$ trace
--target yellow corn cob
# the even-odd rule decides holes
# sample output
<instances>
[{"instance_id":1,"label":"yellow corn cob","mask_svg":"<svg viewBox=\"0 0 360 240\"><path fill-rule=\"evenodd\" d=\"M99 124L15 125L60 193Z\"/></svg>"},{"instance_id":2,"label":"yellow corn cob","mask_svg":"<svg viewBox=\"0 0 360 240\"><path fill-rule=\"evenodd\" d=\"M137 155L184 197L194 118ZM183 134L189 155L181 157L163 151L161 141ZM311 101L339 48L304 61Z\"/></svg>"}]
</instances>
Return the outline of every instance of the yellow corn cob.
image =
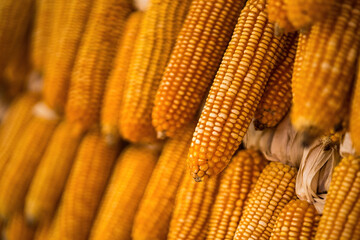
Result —
<instances>
[{"instance_id":1,"label":"yellow corn cob","mask_svg":"<svg viewBox=\"0 0 360 240\"><path fill-rule=\"evenodd\" d=\"M132 232L132 236L134 240L145 240L150 239L154 240L159 239L166 239L173 209L176 193L184 174L186 167L186 156L191 142L192 134L195 128L194 124L190 124L166 143L158 162L146 189L144 196L137 211Z\"/></svg>"},{"instance_id":2,"label":"yellow corn cob","mask_svg":"<svg viewBox=\"0 0 360 240\"><path fill-rule=\"evenodd\" d=\"M245 208L235 234L234 240L247 239L268 239L275 225L276 220L283 207L291 200L296 197L295 192L295 180L297 172L296 168L285 165L279 162L270 162L264 169L261 174L250 194L251 195Z\"/></svg>"},{"instance_id":3,"label":"yellow corn cob","mask_svg":"<svg viewBox=\"0 0 360 240\"><path fill-rule=\"evenodd\" d=\"M23 95L17 99L13 102L8 110L4 120L1 125L2 129L0 135L0 176L3 175L3 171L6 165L10 159L17 143L20 138L22 134L24 129L32 117L32 108L38 99L38 95L36 93L28 92Z\"/></svg>"},{"instance_id":4,"label":"yellow corn cob","mask_svg":"<svg viewBox=\"0 0 360 240\"><path fill-rule=\"evenodd\" d=\"M195 182L189 174L185 174L177 194L175 202L175 207L170 224L169 234L167 239L171 240L175 239L198 240L205 239L208 226L208 219L210 215L210 210L215 198L218 182L218 177L213 178L203 182Z\"/></svg>"},{"instance_id":5,"label":"yellow corn cob","mask_svg":"<svg viewBox=\"0 0 360 240\"><path fill-rule=\"evenodd\" d=\"M27 219L32 222L43 222L48 220L52 215L55 212L56 206L63 190L79 145L81 140L82 134L81 130L77 129L77 125L72 125L66 122L64 122L59 125L55 131L43 156L32 181L26 197L25 213Z\"/></svg>"},{"instance_id":6,"label":"yellow corn cob","mask_svg":"<svg viewBox=\"0 0 360 240\"><path fill-rule=\"evenodd\" d=\"M7 217L14 212L22 208L25 200L25 196L31 181L34 174L49 140L50 139L58 121L53 119L44 119L40 117L33 117L22 132L22 134L14 150L10 160L4 169L0 179L0 216Z\"/></svg>"},{"instance_id":7,"label":"yellow corn cob","mask_svg":"<svg viewBox=\"0 0 360 240\"><path fill-rule=\"evenodd\" d=\"M1 54L0 61L0 72L1 74L13 54L23 43L23 41L30 26L33 13L34 0L20 0L16 1L10 0L2 0L0 3L0 50Z\"/></svg>"},{"instance_id":8,"label":"yellow corn cob","mask_svg":"<svg viewBox=\"0 0 360 240\"><path fill-rule=\"evenodd\" d=\"M337 0L283 0L286 6L286 10L287 16L289 20L296 30L300 29L304 27L310 26L317 21L324 19L334 6L336 2L342 2Z\"/></svg>"},{"instance_id":9,"label":"yellow corn cob","mask_svg":"<svg viewBox=\"0 0 360 240\"><path fill-rule=\"evenodd\" d=\"M294 239L298 239L307 240L314 239L317 227L320 219L320 215L316 211L314 206L305 201L299 200L291 200L282 210L277 218L275 226L271 235L270 240Z\"/></svg>"},{"instance_id":10,"label":"yellow corn cob","mask_svg":"<svg viewBox=\"0 0 360 240\"><path fill-rule=\"evenodd\" d=\"M51 224L52 222L48 220L40 224L37 228L35 233L34 240L49 240L49 237L48 237L50 230Z\"/></svg>"},{"instance_id":11,"label":"yellow corn cob","mask_svg":"<svg viewBox=\"0 0 360 240\"><path fill-rule=\"evenodd\" d=\"M155 98L155 106L152 113L152 118L153 124L158 132L164 133L168 136L173 136L175 132L188 124L194 118L204 96L213 79L222 57L230 40L236 21L245 2L244 0L212 0L208 1L198 0L194 0L191 5L189 13L180 32L165 71Z\"/></svg>"},{"instance_id":12,"label":"yellow corn cob","mask_svg":"<svg viewBox=\"0 0 360 240\"><path fill-rule=\"evenodd\" d=\"M50 239L55 240L73 239L80 240L87 239L94 219L109 177L111 173L112 166L116 159L117 149L115 146L109 147L102 138L98 130L87 133L81 144L64 191L59 208L50 233Z\"/></svg>"},{"instance_id":13,"label":"yellow corn cob","mask_svg":"<svg viewBox=\"0 0 360 240\"><path fill-rule=\"evenodd\" d=\"M322 217L321 218L315 239L352 239L350 240L360 239L360 161L359 157L349 156L342 159L338 166L335 169L331 180L330 187L328 192Z\"/></svg>"},{"instance_id":14,"label":"yellow corn cob","mask_svg":"<svg viewBox=\"0 0 360 240\"><path fill-rule=\"evenodd\" d=\"M291 119L294 126L298 131L303 131L310 137L318 135L331 129L336 125L340 123L344 115L343 111L346 107L351 86L352 78L355 68L355 64L358 54L360 39L360 5L360 1L354 0L344 0L336 3L325 19L314 24L308 34L306 44L302 54L302 61L299 69L294 68L293 84L292 88L293 92L293 105Z\"/></svg>"},{"instance_id":15,"label":"yellow corn cob","mask_svg":"<svg viewBox=\"0 0 360 240\"><path fill-rule=\"evenodd\" d=\"M66 118L71 122L75 122L85 128L89 128L99 120L103 94L107 77L108 77L116 51L120 37L121 37L126 20L133 8L131 0L95 0L92 12L90 14L89 19L77 57L71 78L70 90L66 107Z\"/></svg>"},{"instance_id":16,"label":"yellow corn cob","mask_svg":"<svg viewBox=\"0 0 360 240\"><path fill-rule=\"evenodd\" d=\"M287 15L287 11L286 7L285 0L268 0L268 7L267 5L268 15L269 21L275 23L275 29L277 34L280 34L283 30L285 33L288 32L294 31L296 30L290 21Z\"/></svg>"},{"instance_id":17,"label":"yellow corn cob","mask_svg":"<svg viewBox=\"0 0 360 240\"><path fill-rule=\"evenodd\" d=\"M349 129L351 138L353 145L354 148L357 154L360 154L360 107L359 109L360 103L360 62L359 60L357 76L353 92L353 95L351 107L350 120Z\"/></svg>"},{"instance_id":18,"label":"yellow corn cob","mask_svg":"<svg viewBox=\"0 0 360 240\"><path fill-rule=\"evenodd\" d=\"M177 36L180 30L191 0L150 0L149 6L145 13L136 43L126 82L126 87L124 90L124 97L121 109L119 124L121 134L124 138L133 142L152 141L156 138L154 129L151 122L151 114L156 92Z\"/></svg>"},{"instance_id":19,"label":"yellow corn cob","mask_svg":"<svg viewBox=\"0 0 360 240\"><path fill-rule=\"evenodd\" d=\"M118 137L118 122L121 104L122 103L123 91L130 62L133 51L143 16L143 12L138 11L131 14L126 22L126 25L124 30L124 34L120 43L116 58L114 61L114 68L109 78L105 93L103 106L102 107L101 117L102 133L105 135L109 142L114 142Z\"/></svg>"},{"instance_id":20,"label":"yellow corn cob","mask_svg":"<svg viewBox=\"0 0 360 240\"><path fill-rule=\"evenodd\" d=\"M283 118L287 113L290 108L292 96L291 87L291 81L294 61L296 53L297 43L297 34L289 34L284 45L285 45L283 51L280 51L279 62L272 71L267 83L264 93L256 110L254 124L255 128L261 130L265 128L275 127Z\"/></svg>"},{"instance_id":21,"label":"yellow corn cob","mask_svg":"<svg viewBox=\"0 0 360 240\"><path fill-rule=\"evenodd\" d=\"M75 60L86 25L88 21L88 17L93 5L93 0L71 0L69 6L64 10L68 12L66 20L63 24L63 29L60 36L59 34L53 41L52 46L54 53L47 56L47 60L44 79L44 91L43 89L44 100L49 106L59 112L63 112L65 107L70 83L71 74ZM61 0L57 2L65 2Z\"/></svg>"},{"instance_id":22,"label":"yellow corn cob","mask_svg":"<svg viewBox=\"0 0 360 240\"><path fill-rule=\"evenodd\" d=\"M223 170L240 144L247 130L265 88L266 83L271 71L275 64L276 60L275 52L282 43L278 38L274 37L274 31L273 24L268 23L265 10L266 6L266 0L249 0L240 15L231 40L225 54L212 86L194 134L193 141L189 151L188 162L192 175L196 181L200 181L206 175L210 176L215 175Z\"/></svg>"},{"instance_id":23,"label":"yellow corn cob","mask_svg":"<svg viewBox=\"0 0 360 240\"><path fill-rule=\"evenodd\" d=\"M260 152L251 149L241 151L233 157L232 161L224 172L224 173L220 181L219 190L211 212L209 223L209 227L206 239L233 239L234 235L242 213L246 199L251 188L259 177L260 174L267 162Z\"/></svg>"},{"instance_id":24,"label":"yellow corn cob","mask_svg":"<svg viewBox=\"0 0 360 240\"><path fill-rule=\"evenodd\" d=\"M22 212L16 212L10 219L8 223L6 225L4 233L4 239L9 240L32 240L35 232L35 228L28 225L25 220L24 216Z\"/></svg>"},{"instance_id":25,"label":"yellow corn cob","mask_svg":"<svg viewBox=\"0 0 360 240\"><path fill-rule=\"evenodd\" d=\"M144 192L159 154L159 148L156 146L142 145L144 146L131 145L120 156L115 167L105 195L91 233L90 239L108 240L117 239L123 239L121 240L131 239L131 230L136 211Z\"/></svg>"}]
</instances>

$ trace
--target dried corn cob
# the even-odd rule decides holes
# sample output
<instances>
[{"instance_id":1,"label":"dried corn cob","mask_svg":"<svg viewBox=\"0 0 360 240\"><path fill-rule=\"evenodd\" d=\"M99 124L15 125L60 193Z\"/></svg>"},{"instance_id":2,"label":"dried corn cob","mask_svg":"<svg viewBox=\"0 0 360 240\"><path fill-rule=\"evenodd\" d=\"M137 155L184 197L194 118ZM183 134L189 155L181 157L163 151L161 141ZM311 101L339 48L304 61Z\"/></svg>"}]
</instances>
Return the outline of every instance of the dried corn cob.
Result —
<instances>
[{"instance_id":1,"label":"dried corn cob","mask_svg":"<svg viewBox=\"0 0 360 240\"><path fill-rule=\"evenodd\" d=\"M143 198L142 199L134 221L132 236L134 240L161 239L166 239L173 209L174 207L175 195L182 179L186 168L186 157L191 141L193 131L195 127L194 124L190 124L166 143L155 169L150 179Z\"/></svg>"},{"instance_id":2,"label":"dried corn cob","mask_svg":"<svg viewBox=\"0 0 360 240\"><path fill-rule=\"evenodd\" d=\"M267 162L260 152L252 149L248 149L239 152L238 154L233 157L232 161L224 172L224 173L220 181L219 190L211 212L209 223L209 227L206 239L233 239L235 232L245 205L245 201L247 198L251 188L253 186Z\"/></svg>"},{"instance_id":3,"label":"dried corn cob","mask_svg":"<svg viewBox=\"0 0 360 240\"><path fill-rule=\"evenodd\" d=\"M212 205L215 199L218 182L218 177L213 178L203 182L195 182L189 174L185 174L177 194L175 202L175 207L170 224L170 228L168 236L168 240L177 239L185 239L189 240L194 239L198 240L205 239L210 211Z\"/></svg>"},{"instance_id":4,"label":"dried corn cob","mask_svg":"<svg viewBox=\"0 0 360 240\"><path fill-rule=\"evenodd\" d=\"M283 118L287 113L290 108L292 96L291 87L291 81L294 61L296 53L297 43L297 34L289 34L285 42L283 51L279 51L279 62L272 71L266 86L264 93L256 110L254 120L254 125L256 129L261 129L275 127Z\"/></svg>"},{"instance_id":5,"label":"dried corn cob","mask_svg":"<svg viewBox=\"0 0 360 240\"><path fill-rule=\"evenodd\" d=\"M6 166L0 179L0 216L7 217L14 212L22 208L25 200L25 196L33 176L50 139L58 121L57 119L46 119L37 116L31 119L31 120L23 131L22 135L15 148L12 156L9 162Z\"/></svg>"},{"instance_id":6,"label":"dried corn cob","mask_svg":"<svg viewBox=\"0 0 360 240\"><path fill-rule=\"evenodd\" d=\"M124 34L120 43L116 58L114 61L114 68L109 78L105 93L104 100L102 108L101 117L102 132L106 137L110 143L115 141L118 137L118 122L121 104L123 95L123 91L130 62L133 51L143 16L143 12L138 11L131 14L126 22L126 25L124 30Z\"/></svg>"},{"instance_id":7,"label":"dried corn cob","mask_svg":"<svg viewBox=\"0 0 360 240\"><path fill-rule=\"evenodd\" d=\"M0 61L0 74L4 70L9 60L18 47L20 47L30 26L33 13L34 0L20 0L16 1L10 0L2 0L0 3L0 50L1 54Z\"/></svg>"},{"instance_id":8,"label":"dried corn cob","mask_svg":"<svg viewBox=\"0 0 360 240\"><path fill-rule=\"evenodd\" d=\"M360 62L359 60L357 76L353 92L353 96L351 106L350 120L349 129L353 146L357 154L360 154L360 108L359 110L360 102Z\"/></svg>"},{"instance_id":9,"label":"dried corn cob","mask_svg":"<svg viewBox=\"0 0 360 240\"><path fill-rule=\"evenodd\" d=\"M152 141L155 139L155 131L151 122L151 113L156 93L164 70L168 61L172 49L188 9L191 0L151 0L149 6L144 15L144 18L139 33L127 77L123 101L121 109L119 125L121 134L124 138L133 142Z\"/></svg>"},{"instance_id":10,"label":"dried corn cob","mask_svg":"<svg viewBox=\"0 0 360 240\"><path fill-rule=\"evenodd\" d=\"M68 99L68 103L66 107L66 118L71 122L75 122L85 128L89 128L99 120L102 97L105 87L106 80L109 74L116 51L120 37L121 37L126 20L133 8L131 0L95 0L93 10L90 14L89 19L77 57L71 78L70 89Z\"/></svg>"},{"instance_id":11,"label":"dried corn cob","mask_svg":"<svg viewBox=\"0 0 360 240\"><path fill-rule=\"evenodd\" d=\"M32 240L35 232L35 228L28 225L25 220L24 216L22 212L16 212L10 219L5 228L4 235L4 239L9 240Z\"/></svg>"},{"instance_id":12,"label":"dried corn cob","mask_svg":"<svg viewBox=\"0 0 360 240\"><path fill-rule=\"evenodd\" d=\"M299 53L303 56L300 69L294 68L293 87L293 105L291 117L292 123L298 131L304 131L310 138L332 129L335 125L340 123L344 115L343 111L346 107L350 89L360 42L360 36L358 33L360 29L360 1L352 0L344 0L336 3L325 19L319 22L314 24L308 34L304 53Z\"/></svg>"},{"instance_id":13,"label":"dried corn cob","mask_svg":"<svg viewBox=\"0 0 360 240\"><path fill-rule=\"evenodd\" d=\"M24 129L32 117L32 108L38 99L39 98L36 93L28 92L21 96L13 102L8 110L5 118L1 125L2 129L0 135L0 176L2 175L7 163L10 159L17 143L21 136Z\"/></svg>"},{"instance_id":14,"label":"dried corn cob","mask_svg":"<svg viewBox=\"0 0 360 240\"><path fill-rule=\"evenodd\" d=\"M37 227L34 238L34 240L48 240L49 238L49 234L52 221L46 221L42 223Z\"/></svg>"},{"instance_id":15,"label":"dried corn cob","mask_svg":"<svg viewBox=\"0 0 360 240\"><path fill-rule=\"evenodd\" d=\"M109 147L102 138L99 131L92 131L86 135L81 144L76 158L67 182L56 217L49 236L54 240L73 239L80 240L88 238L97 209L99 205L109 177L111 173L112 166L115 161L117 150L115 146Z\"/></svg>"},{"instance_id":16,"label":"dried corn cob","mask_svg":"<svg viewBox=\"0 0 360 240\"><path fill-rule=\"evenodd\" d=\"M108 240L117 239L130 239L132 224L140 201L142 197L149 179L158 157L159 149L155 146L142 145L144 146L131 145L120 156L116 165L101 206L92 230L90 239Z\"/></svg>"},{"instance_id":17,"label":"dried corn cob","mask_svg":"<svg viewBox=\"0 0 360 240\"><path fill-rule=\"evenodd\" d=\"M296 30L295 28L290 21L287 15L287 10L285 2L287 0L268 0L268 3L267 8L269 21L275 23L275 30L277 35L278 35L283 32L288 33L286 32L291 32Z\"/></svg>"},{"instance_id":18,"label":"dried corn cob","mask_svg":"<svg viewBox=\"0 0 360 240\"><path fill-rule=\"evenodd\" d=\"M55 54L49 54L47 57L47 63L45 67L44 86L43 94L44 96L44 101L52 108L59 112L63 112L65 107L66 102L69 89L71 74L75 60L82 38L94 0L71 0L70 5L65 11L67 11L67 17L62 30L61 35L56 36L52 43ZM59 2L65 2L60 0Z\"/></svg>"},{"instance_id":19,"label":"dried corn cob","mask_svg":"<svg viewBox=\"0 0 360 240\"><path fill-rule=\"evenodd\" d=\"M234 240L245 239L268 239L275 225L276 220L283 207L291 200L296 197L295 192L295 180L297 172L296 168L285 165L279 162L270 162L264 169L261 174L250 194L251 195L245 208L235 234Z\"/></svg>"},{"instance_id":20,"label":"dried corn cob","mask_svg":"<svg viewBox=\"0 0 360 240\"><path fill-rule=\"evenodd\" d=\"M77 129L77 125L72 125L66 122L62 122L56 129L42 158L30 186L28 194L27 192L25 209L26 217L30 222L44 222L48 220L55 211L58 202L65 185L68 176L79 145L81 140L82 134L81 130Z\"/></svg>"},{"instance_id":21,"label":"dried corn cob","mask_svg":"<svg viewBox=\"0 0 360 240\"><path fill-rule=\"evenodd\" d=\"M359 157L348 156L342 159L338 166L335 168L326 200L324 209L316 235L315 239L360 239L360 161Z\"/></svg>"},{"instance_id":22,"label":"dried corn cob","mask_svg":"<svg viewBox=\"0 0 360 240\"><path fill-rule=\"evenodd\" d=\"M196 0L191 4L189 13L179 34L175 46L168 63L155 98L155 106L152 113L153 124L158 132L162 132L169 136L173 136L175 132L188 124L194 118L204 96L214 77L223 55L230 40L236 21L245 2L244 0L212 0L208 1Z\"/></svg>"},{"instance_id":23,"label":"dried corn cob","mask_svg":"<svg viewBox=\"0 0 360 240\"><path fill-rule=\"evenodd\" d=\"M274 37L274 33L273 24L268 23L265 10L266 4L266 0L249 0L241 13L233 35L216 76L197 126L189 152L188 162L192 175L196 181L200 181L206 175L210 176L215 175L222 171L226 166L239 145L247 130L265 88L266 83L271 71L275 64L276 60L275 52L282 43L278 38Z\"/></svg>"},{"instance_id":24,"label":"dried corn cob","mask_svg":"<svg viewBox=\"0 0 360 240\"><path fill-rule=\"evenodd\" d=\"M275 226L271 235L270 240L291 239L300 239L307 240L314 239L317 227L320 219L320 215L316 211L314 206L305 201L299 200L291 200L282 210L277 218Z\"/></svg>"}]
</instances>

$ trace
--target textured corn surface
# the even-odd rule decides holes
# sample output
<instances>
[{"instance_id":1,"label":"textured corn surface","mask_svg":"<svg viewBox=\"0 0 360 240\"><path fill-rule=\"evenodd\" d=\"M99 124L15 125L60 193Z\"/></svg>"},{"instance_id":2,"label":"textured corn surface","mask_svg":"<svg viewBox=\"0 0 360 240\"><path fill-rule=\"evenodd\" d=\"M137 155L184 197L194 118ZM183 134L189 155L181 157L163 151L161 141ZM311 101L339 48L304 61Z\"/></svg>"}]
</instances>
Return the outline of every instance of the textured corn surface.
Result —
<instances>
[{"instance_id":1,"label":"textured corn surface","mask_svg":"<svg viewBox=\"0 0 360 240\"><path fill-rule=\"evenodd\" d=\"M208 226L208 220L210 215L211 207L214 202L218 184L218 176L203 182L195 182L189 174L185 174L176 196L175 207L170 224L169 234L167 239L171 240L174 239L198 240L205 239Z\"/></svg>"},{"instance_id":2,"label":"textured corn surface","mask_svg":"<svg viewBox=\"0 0 360 240\"><path fill-rule=\"evenodd\" d=\"M133 240L145 240L150 239L154 240L159 239L166 239L168 231L175 200L176 193L178 189L186 169L186 160L188 149L190 145L192 136L196 124L190 124L180 132L177 133L173 138L168 140L164 146L162 153L150 179L135 218L132 233Z\"/></svg>"},{"instance_id":3,"label":"textured corn surface","mask_svg":"<svg viewBox=\"0 0 360 240\"><path fill-rule=\"evenodd\" d=\"M51 218L56 209L57 204L63 190L79 145L81 141L82 134L81 130L76 128L76 125L72 125L66 122L62 122L56 129L43 156L32 181L26 197L25 212L27 219L32 222L44 222Z\"/></svg>"},{"instance_id":4,"label":"textured corn surface","mask_svg":"<svg viewBox=\"0 0 360 240\"><path fill-rule=\"evenodd\" d=\"M266 165L267 162L260 152L251 149L241 151L235 155L220 180L219 191L216 196L216 199L211 212L208 231L206 239L233 239L237 227L244 208L245 202L252 187L258 179L261 172Z\"/></svg>"},{"instance_id":5,"label":"textured corn surface","mask_svg":"<svg viewBox=\"0 0 360 240\"><path fill-rule=\"evenodd\" d=\"M199 182L206 175L210 176L215 175L222 171L226 166L239 145L247 130L262 95L271 70L276 62L275 53L281 43L279 38L274 37L274 26L268 22L265 10L266 4L266 0L249 0L240 15L232 37L207 98L206 103L195 131L189 152L188 163L191 172L194 178Z\"/></svg>"},{"instance_id":6,"label":"textured corn surface","mask_svg":"<svg viewBox=\"0 0 360 240\"><path fill-rule=\"evenodd\" d=\"M64 240L69 239L83 240L88 239L92 224L95 218L97 209L99 205L114 163L116 158L117 148L108 146L102 138L99 131L95 130L87 134L82 141L63 193L59 208L53 223L50 234L50 239L55 240Z\"/></svg>"},{"instance_id":7,"label":"textured corn surface","mask_svg":"<svg viewBox=\"0 0 360 240\"><path fill-rule=\"evenodd\" d=\"M261 174L250 194L251 195L245 208L235 234L234 240L247 239L268 239L272 232L279 214L286 204L295 197L295 180L297 172L296 168L291 167L278 162L270 162L264 169Z\"/></svg>"},{"instance_id":8,"label":"textured corn surface","mask_svg":"<svg viewBox=\"0 0 360 240\"><path fill-rule=\"evenodd\" d=\"M168 64L166 68L156 95L154 107L152 114L153 124L158 132L163 132L168 136L174 136L175 132L185 126L195 118L197 110L200 108L201 102L214 77L231 36L241 9L245 5L245 0L212 0L208 1L196 0L191 3L190 9L183 26L179 34Z\"/></svg>"},{"instance_id":9,"label":"textured corn surface","mask_svg":"<svg viewBox=\"0 0 360 240\"><path fill-rule=\"evenodd\" d=\"M109 78L105 93L101 114L101 120L102 132L108 140L110 142L114 142L119 135L118 124L119 117L123 94L123 90L125 86L126 78L132 55L143 16L143 12L137 11L132 13L126 21L123 37L122 38L114 62L114 66Z\"/></svg>"},{"instance_id":10,"label":"textured corn surface","mask_svg":"<svg viewBox=\"0 0 360 240\"><path fill-rule=\"evenodd\" d=\"M46 221L38 225L35 233L34 240L49 240L48 233L49 235L51 225L51 221Z\"/></svg>"},{"instance_id":11,"label":"textured corn surface","mask_svg":"<svg viewBox=\"0 0 360 240\"><path fill-rule=\"evenodd\" d=\"M53 40L52 44L53 52L47 55L47 59L44 78L44 88L43 92L44 100L47 104L49 106L59 112L64 112L66 102L68 94L71 76L71 74L81 41L83 38L84 32L88 22L88 18L90 14L94 0L71 0L69 5L65 10L67 18L63 19L65 20L62 24L62 29L61 34L52 39ZM56 0L59 2L64 2L60 0Z\"/></svg>"},{"instance_id":12,"label":"textured corn surface","mask_svg":"<svg viewBox=\"0 0 360 240\"><path fill-rule=\"evenodd\" d=\"M0 74L4 70L9 60L18 47L22 44L26 34L30 25L33 14L34 0L21 0L17 1L9 0L2 0L0 3L0 50L1 54L0 61Z\"/></svg>"},{"instance_id":13,"label":"textured corn surface","mask_svg":"<svg viewBox=\"0 0 360 240\"><path fill-rule=\"evenodd\" d=\"M268 0L268 3L267 8L269 21L275 23L275 29L277 34L279 34L282 32L290 32L295 30L294 26L292 24L289 19L287 15L287 10L285 2L285 0Z\"/></svg>"},{"instance_id":14,"label":"textured corn surface","mask_svg":"<svg viewBox=\"0 0 360 240\"><path fill-rule=\"evenodd\" d=\"M12 155L16 145L20 138L22 134L24 129L32 117L32 108L38 99L38 95L34 93L25 93L13 102L8 110L6 115L0 126L1 126L0 139L0 176L2 175L4 170Z\"/></svg>"},{"instance_id":15,"label":"textured corn surface","mask_svg":"<svg viewBox=\"0 0 360 240\"><path fill-rule=\"evenodd\" d=\"M21 136L18 140L10 160L4 169L0 179L0 215L6 217L18 210L21 210L24 204L26 194L37 167L58 122L57 120L50 120L37 117L33 117L27 125L26 128L21 130L22 132Z\"/></svg>"},{"instance_id":16,"label":"textured corn surface","mask_svg":"<svg viewBox=\"0 0 360 240\"><path fill-rule=\"evenodd\" d=\"M290 109L292 97L291 86L291 81L294 61L296 53L297 43L297 34L289 34L285 40L284 49L280 51L279 62L272 71L269 78L263 95L255 113L254 120L254 127L261 130L265 128L275 127L280 122Z\"/></svg>"},{"instance_id":17,"label":"textured corn surface","mask_svg":"<svg viewBox=\"0 0 360 240\"><path fill-rule=\"evenodd\" d=\"M24 216L21 212L16 212L10 219L7 223L3 233L4 239L9 240L32 240L35 232L35 227L32 227L26 223Z\"/></svg>"},{"instance_id":18,"label":"textured corn surface","mask_svg":"<svg viewBox=\"0 0 360 240\"><path fill-rule=\"evenodd\" d=\"M71 122L77 123L85 128L89 128L99 120L100 116L100 110L102 103L102 98L106 82L112 66L113 59L115 56L119 40L123 32L126 20L133 8L131 0L96 0L93 5L93 8L89 16L89 20L80 45L71 77L70 88L68 98L68 103L66 106L66 118Z\"/></svg>"},{"instance_id":19,"label":"textured corn surface","mask_svg":"<svg viewBox=\"0 0 360 240\"><path fill-rule=\"evenodd\" d=\"M152 125L151 114L157 89L160 83L161 78L169 58L177 36L184 20L191 0L150 0L148 9L146 10L139 33L127 77L126 86L124 90L124 96L121 109L119 125L120 131L123 137L128 140L134 142L142 142L153 141L156 137L155 130Z\"/></svg>"},{"instance_id":20,"label":"textured corn surface","mask_svg":"<svg viewBox=\"0 0 360 240\"><path fill-rule=\"evenodd\" d=\"M159 149L153 146L143 145L130 145L121 155L118 160L115 167L105 195L94 224L90 239L106 240L119 239L124 240L131 239L131 230L136 211L143 195L147 184L153 170L159 153Z\"/></svg>"},{"instance_id":21,"label":"textured corn surface","mask_svg":"<svg viewBox=\"0 0 360 240\"><path fill-rule=\"evenodd\" d=\"M314 206L305 201L299 200L291 200L282 210L277 218L275 226L271 235L270 240L288 240L296 239L309 240L314 239L317 227L320 219L320 215L316 211Z\"/></svg>"},{"instance_id":22,"label":"textured corn surface","mask_svg":"<svg viewBox=\"0 0 360 240\"><path fill-rule=\"evenodd\" d=\"M342 159L338 166L335 169L331 180L330 187L328 192L322 217L321 218L315 239L360 239L360 158L358 157L349 156Z\"/></svg>"},{"instance_id":23,"label":"textured corn surface","mask_svg":"<svg viewBox=\"0 0 360 240\"><path fill-rule=\"evenodd\" d=\"M360 103L360 66L358 65L357 75L353 92L352 102L351 105L350 120L349 129L353 146L357 154L360 154L360 107L359 109ZM360 65L360 60L359 63Z\"/></svg>"},{"instance_id":24,"label":"textured corn surface","mask_svg":"<svg viewBox=\"0 0 360 240\"><path fill-rule=\"evenodd\" d=\"M292 88L293 92L293 105L291 119L294 126L298 131L305 131L308 135L313 136L328 131L342 120L344 113L343 109L347 108L349 92L353 75L360 42L360 34L358 34L360 27L360 2L353 0L344 0L336 3L336 6L327 15L325 19L314 24L311 29L306 35L305 46L296 52L305 51L301 54L301 64L295 63Z\"/></svg>"}]
</instances>

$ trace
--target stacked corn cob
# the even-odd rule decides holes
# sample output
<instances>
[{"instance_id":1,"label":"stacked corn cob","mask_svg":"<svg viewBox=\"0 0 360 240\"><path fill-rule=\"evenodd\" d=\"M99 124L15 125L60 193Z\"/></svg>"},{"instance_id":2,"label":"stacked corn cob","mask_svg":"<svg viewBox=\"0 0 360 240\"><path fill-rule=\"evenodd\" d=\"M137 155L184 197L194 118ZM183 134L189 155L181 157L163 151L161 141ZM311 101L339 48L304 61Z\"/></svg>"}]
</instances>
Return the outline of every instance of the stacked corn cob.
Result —
<instances>
[{"instance_id":1,"label":"stacked corn cob","mask_svg":"<svg viewBox=\"0 0 360 240\"><path fill-rule=\"evenodd\" d=\"M63 0L3 0L0 4L0 79L0 97L8 102L9 106L0 128L0 229L8 240L35 239L139 239L360 239L360 51L360 0L175 0L71 0L67 6ZM308 162L287 166L288 153L277 146L277 152L268 152L261 137L267 135L266 141L280 142L274 132L286 127L283 143L298 136L299 149L290 150L303 153L299 161L313 154L311 144L320 140L322 147L319 157L345 146L341 162L318 158L307 178L301 171ZM258 146L239 147L252 121L258 132L247 137L259 137ZM298 192L298 181L305 184L316 182L320 187L307 194ZM313 195L327 196L321 209L314 202ZM279 124L289 111L292 124ZM343 141L344 132L351 135Z\"/></svg>"}]
</instances>

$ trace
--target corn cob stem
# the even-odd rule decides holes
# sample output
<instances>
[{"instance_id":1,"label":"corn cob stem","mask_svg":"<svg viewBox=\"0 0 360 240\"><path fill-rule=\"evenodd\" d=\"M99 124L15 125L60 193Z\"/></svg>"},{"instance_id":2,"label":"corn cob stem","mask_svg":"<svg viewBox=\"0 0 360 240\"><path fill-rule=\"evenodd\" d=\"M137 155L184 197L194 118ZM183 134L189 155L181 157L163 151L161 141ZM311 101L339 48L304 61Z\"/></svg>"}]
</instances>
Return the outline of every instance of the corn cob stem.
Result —
<instances>
[{"instance_id":1,"label":"corn cob stem","mask_svg":"<svg viewBox=\"0 0 360 240\"><path fill-rule=\"evenodd\" d=\"M11 218L6 225L4 233L4 239L9 240L32 240L35 233L35 228L28 225L25 220L24 216L22 212L16 212Z\"/></svg>"},{"instance_id":2,"label":"corn cob stem","mask_svg":"<svg viewBox=\"0 0 360 240\"><path fill-rule=\"evenodd\" d=\"M245 2L244 0L212 0L208 1L196 0L191 3L189 12L179 34L168 64L166 68L156 95L154 108L152 114L153 124L158 132L163 132L170 137L174 136L175 132L181 129L194 119L204 96L213 79L227 45L230 40L236 21Z\"/></svg>"}]
</instances>

